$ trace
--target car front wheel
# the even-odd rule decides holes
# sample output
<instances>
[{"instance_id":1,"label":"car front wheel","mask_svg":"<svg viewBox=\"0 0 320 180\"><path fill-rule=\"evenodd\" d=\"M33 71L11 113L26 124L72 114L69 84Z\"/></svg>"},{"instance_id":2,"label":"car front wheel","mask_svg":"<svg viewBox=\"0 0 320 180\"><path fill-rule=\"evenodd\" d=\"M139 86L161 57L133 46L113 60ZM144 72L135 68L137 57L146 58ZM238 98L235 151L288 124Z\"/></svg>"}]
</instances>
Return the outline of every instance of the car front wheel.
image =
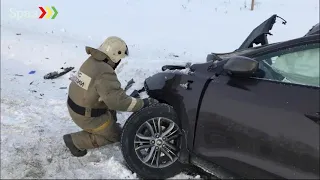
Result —
<instances>
[{"instance_id":1,"label":"car front wheel","mask_svg":"<svg viewBox=\"0 0 320 180\"><path fill-rule=\"evenodd\" d=\"M125 123L122 133L121 146L122 153L128 166L132 171L136 172L139 177L147 179L163 179L172 177L182 171L182 165L178 160L179 155L180 153L182 136L181 130L179 126L179 122L176 114L174 110L171 106L164 104L155 104L157 105L150 106L132 114Z\"/></svg>"}]
</instances>

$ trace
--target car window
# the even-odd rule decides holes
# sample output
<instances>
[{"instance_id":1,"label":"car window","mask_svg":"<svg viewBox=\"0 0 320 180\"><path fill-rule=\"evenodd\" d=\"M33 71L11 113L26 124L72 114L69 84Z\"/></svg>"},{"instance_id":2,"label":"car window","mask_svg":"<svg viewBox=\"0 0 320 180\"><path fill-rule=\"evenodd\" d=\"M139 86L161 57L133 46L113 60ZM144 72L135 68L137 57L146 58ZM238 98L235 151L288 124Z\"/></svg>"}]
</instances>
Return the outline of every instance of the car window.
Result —
<instances>
[{"instance_id":1,"label":"car window","mask_svg":"<svg viewBox=\"0 0 320 180\"><path fill-rule=\"evenodd\" d=\"M257 58L260 62L260 69L264 71L264 77L261 79L265 79L277 81L281 81L296 84L315 86L319 87L319 63L320 59L319 54L320 53L319 44L309 44L311 45L306 45L287 49L268 54L262 57Z\"/></svg>"}]
</instances>

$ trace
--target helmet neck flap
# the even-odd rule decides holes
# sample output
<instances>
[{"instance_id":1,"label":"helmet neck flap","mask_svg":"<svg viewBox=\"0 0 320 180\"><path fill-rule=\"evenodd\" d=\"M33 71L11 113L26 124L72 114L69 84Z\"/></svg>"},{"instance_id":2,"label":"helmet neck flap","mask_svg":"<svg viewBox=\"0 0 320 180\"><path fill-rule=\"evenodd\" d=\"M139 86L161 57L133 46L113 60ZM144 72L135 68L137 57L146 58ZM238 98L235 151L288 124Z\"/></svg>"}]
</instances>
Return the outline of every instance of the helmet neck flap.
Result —
<instances>
[{"instance_id":1,"label":"helmet neck flap","mask_svg":"<svg viewBox=\"0 0 320 180\"><path fill-rule=\"evenodd\" d=\"M108 64L115 70L120 63L121 62L121 58L117 63L115 63L108 58L106 58L102 61Z\"/></svg>"}]
</instances>

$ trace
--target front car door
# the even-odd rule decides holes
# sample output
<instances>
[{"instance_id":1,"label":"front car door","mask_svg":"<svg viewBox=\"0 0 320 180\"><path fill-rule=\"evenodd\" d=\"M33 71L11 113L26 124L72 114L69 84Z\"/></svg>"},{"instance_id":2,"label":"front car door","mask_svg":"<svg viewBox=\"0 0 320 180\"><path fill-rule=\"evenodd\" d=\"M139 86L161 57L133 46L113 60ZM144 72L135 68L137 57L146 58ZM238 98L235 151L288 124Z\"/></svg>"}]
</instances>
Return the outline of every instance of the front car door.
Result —
<instances>
[{"instance_id":1,"label":"front car door","mask_svg":"<svg viewBox=\"0 0 320 180\"><path fill-rule=\"evenodd\" d=\"M209 84L203 98L197 123L194 147L194 152L198 155L227 169L231 170L237 174L249 178L299 178L304 179L319 178L319 70L319 40L294 45L261 55L257 59L260 63L260 72L254 77L246 79L221 75L213 79Z\"/></svg>"}]
</instances>

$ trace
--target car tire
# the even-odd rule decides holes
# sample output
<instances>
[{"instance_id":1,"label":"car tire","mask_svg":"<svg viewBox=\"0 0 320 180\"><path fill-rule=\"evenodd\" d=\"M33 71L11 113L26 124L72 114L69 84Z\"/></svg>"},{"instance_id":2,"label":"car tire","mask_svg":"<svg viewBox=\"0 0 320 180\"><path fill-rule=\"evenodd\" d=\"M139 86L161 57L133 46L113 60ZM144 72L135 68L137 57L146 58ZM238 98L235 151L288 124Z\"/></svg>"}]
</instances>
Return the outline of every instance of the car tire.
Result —
<instances>
[{"instance_id":1,"label":"car tire","mask_svg":"<svg viewBox=\"0 0 320 180\"><path fill-rule=\"evenodd\" d=\"M181 147L182 134L181 132L180 123L176 114L173 108L166 104L156 104L151 106L144 108L132 114L128 119L125 124L123 128L121 139L121 149L123 156L128 168L132 171L136 173L140 178L145 179L164 179L172 177L177 174L183 171L185 165L181 164L178 159L179 151L176 156L174 156L170 153L171 157L175 157L174 161L168 156L161 156L162 160L157 160L157 155L161 153L164 149L169 141L161 141L164 143L161 146L165 145L163 149L160 149L159 144L152 142L153 140L147 139L149 140L140 139L141 132L145 132L143 138L148 137L148 138L153 137L154 139L157 135L154 124L153 124L157 119L152 118L162 118L160 127L164 128L162 131L163 136L173 125L174 123L174 129L179 129L174 135L168 136L167 140L174 136L178 136L175 134L180 134L179 137L173 141L176 148L177 147ZM146 163L142 162L143 158L140 157L142 151L148 154L144 157L153 157L151 158L145 158L150 160ZM162 162L168 162L172 164L155 167L157 162L159 162L158 165ZM145 149L143 148L136 152L136 148L138 149L143 145L153 146ZM147 123L153 126L152 130L148 128L150 128ZM160 142L158 137L155 141ZM168 149L173 150L168 146L166 150ZM154 136L152 136L152 131L153 129ZM174 133L174 130L170 131ZM168 159L166 161L162 159ZM142 141L143 143L139 143ZM158 150L154 149L158 148Z\"/></svg>"}]
</instances>

